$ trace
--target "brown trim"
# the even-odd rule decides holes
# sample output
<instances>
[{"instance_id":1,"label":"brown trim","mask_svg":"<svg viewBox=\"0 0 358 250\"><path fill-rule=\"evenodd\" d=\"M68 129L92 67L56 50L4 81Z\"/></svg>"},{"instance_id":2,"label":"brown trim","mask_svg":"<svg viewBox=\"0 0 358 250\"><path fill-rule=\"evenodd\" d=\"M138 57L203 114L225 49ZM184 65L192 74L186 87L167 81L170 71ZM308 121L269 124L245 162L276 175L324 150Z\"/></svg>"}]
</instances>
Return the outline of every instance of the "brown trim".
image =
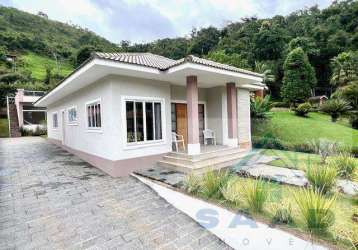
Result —
<instances>
[{"instance_id":1,"label":"brown trim","mask_svg":"<svg viewBox=\"0 0 358 250\"><path fill-rule=\"evenodd\" d=\"M62 145L61 141L56 139L48 138L49 141L53 143L67 151L75 155L81 159L100 169L106 173L113 177L127 176L136 170L150 168L155 167L157 162L166 154L162 154L140 157L115 161L107 159L91 154Z\"/></svg>"}]
</instances>

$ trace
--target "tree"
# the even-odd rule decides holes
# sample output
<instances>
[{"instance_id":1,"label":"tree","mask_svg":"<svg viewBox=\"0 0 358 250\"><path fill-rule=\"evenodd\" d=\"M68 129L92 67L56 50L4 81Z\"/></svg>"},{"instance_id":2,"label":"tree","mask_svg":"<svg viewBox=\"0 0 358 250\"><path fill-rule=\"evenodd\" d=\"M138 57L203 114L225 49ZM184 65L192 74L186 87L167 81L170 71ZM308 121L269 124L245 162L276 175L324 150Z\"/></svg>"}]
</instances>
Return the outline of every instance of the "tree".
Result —
<instances>
[{"instance_id":1,"label":"tree","mask_svg":"<svg viewBox=\"0 0 358 250\"><path fill-rule=\"evenodd\" d=\"M212 49L217 45L220 39L220 32L217 28L213 27L207 27L209 28L204 28L198 31L194 30L193 29L192 36L192 40L191 45L189 48L189 53L192 54L200 56L201 55L206 55Z\"/></svg>"},{"instance_id":2,"label":"tree","mask_svg":"<svg viewBox=\"0 0 358 250\"><path fill-rule=\"evenodd\" d=\"M349 82L353 81L358 80L358 52L354 52L350 51L351 52L343 52L341 53L337 56L333 58L331 63L332 71L332 75L330 81L330 83L334 86L345 86L350 83Z\"/></svg>"},{"instance_id":3,"label":"tree","mask_svg":"<svg viewBox=\"0 0 358 250\"><path fill-rule=\"evenodd\" d=\"M285 36L282 30L274 25L271 25L268 21L264 21L261 27L259 32L255 34L254 39L254 52L256 59L261 60L275 60L281 57L282 52L285 46Z\"/></svg>"},{"instance_id":4,"label":"tree","mask_svg":"<svg viewBox=\"0 0 358 250\"><path fill-rule=\"evenodd\" d=\"M85 46L78 50L76 57L76 64L77 68L79 66L90 57L92 52L99 51L101 50L97 49L93 46L89 45L90 46Z\"/></svg>"},{"instance_id":5,"label":"tree","mask_svg":"<svg viewBox=\"0 0 358 250\"><path fill-rule=\"evenodd\" d=\"M291 51L288 55L285 61L284 66L284 70L283 85L281 89L281 95L285 101L293 104L304 101L311 95L311 89L315 86L316 82L315 72L313 68L310 64L307 57L302 48L299 47Z\"/></svg>"},{"instance_id":6,"label":"tree","mask_svg":"<svg viewBox=\"0 0 358 250\"><path fill-rule=\"evenodd\" d=\"M246 59L245 59L239 54L233 53L235 54L227 54L222 50L218 51L214 51L209 53L207 57L208 59L221 63L231 65L235 67L241 68L248 69L250 68L248 63Z\"/></svg>"},{"instance_id":7,"label":"tree","mask_svg":"<svg viewBox=\"0 0 358 250\"><path fill-rule=\"evenodd\" d=\"M264 75L263 79L263 83L267 84L265 85L269 85L274 82L275 82L275 76L270 68L266 63L262 62L257 62L256 60L255 65L255 71Z\"/></svg>"},{"instance_id":8,"label":"tree","mask_svg":"<svg viewBox=\"0 0 358 250\"><path fill-rule=\"evenodd\" d=\"M310 59L311 57L319 54L319 50L315 42L312 38L302 37L296 37L289 42L288 51L291 51L296 48L301 47Z\"/></svg>"}]
</instances>

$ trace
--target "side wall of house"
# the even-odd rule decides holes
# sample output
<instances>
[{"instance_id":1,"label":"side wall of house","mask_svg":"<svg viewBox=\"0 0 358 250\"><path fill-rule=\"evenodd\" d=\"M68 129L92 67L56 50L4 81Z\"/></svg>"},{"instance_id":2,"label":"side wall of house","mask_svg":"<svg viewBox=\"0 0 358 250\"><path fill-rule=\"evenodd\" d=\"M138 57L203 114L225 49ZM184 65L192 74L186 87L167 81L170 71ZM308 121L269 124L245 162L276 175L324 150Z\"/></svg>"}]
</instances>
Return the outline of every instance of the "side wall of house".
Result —
<instances>
[{"instance_id":1,"label":"side wall of house","mask_svg":"<svg viewBox=\"0 0 358 250\"><path fill-rule=\"evenodd\" d=\"M237 98L238 126L238 134L239 146L243 148L250 148L251 146L251 131L250 110L250 91L246 89L238 88L237 91Z\"/></svg>"},{"instance_id":2,"label":"side wall of house","mask_svg":"<svg viewBox=\"0 0 358 250\"><path fill-rule=\"evenodd\" d=\"M72 149L111 160L115 160L115 154L119 148L117 144L113 143L112 131L115 129L113 125L113 117L111 108L112 104L112 88L111 83L108 78L104 78L87 87L67 96L67 97L54 104L49 106L47 112L48 138L61 141L63 145ZM99 130L91 130L87 128L87 124L86 103L99 99L101 102L101 114L102 128ZM77 122L72 124L68 123L68 109L75 106L77 110ZM58 127L53 129L53 115L55 111L58 116Z\"/></svg>"}]
</instances>

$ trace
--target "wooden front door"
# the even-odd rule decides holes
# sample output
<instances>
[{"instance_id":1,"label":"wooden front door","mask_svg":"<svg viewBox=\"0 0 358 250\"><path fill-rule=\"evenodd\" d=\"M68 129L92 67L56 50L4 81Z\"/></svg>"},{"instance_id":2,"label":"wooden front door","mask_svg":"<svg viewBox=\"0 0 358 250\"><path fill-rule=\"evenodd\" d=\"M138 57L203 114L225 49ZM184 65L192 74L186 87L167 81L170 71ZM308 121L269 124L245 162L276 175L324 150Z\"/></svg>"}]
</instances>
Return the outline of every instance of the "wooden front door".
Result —
<instances>
[{"instance_id":1,"label":"wooden front door","mask_svg":"<svg viewBox=\"0 0 358 250\"><path fill-rule=\"evenodd\" d=\"M183 135L185 142L186 145L187 143L187 138L188 134L187 129L187 104L183 103L172 103L171 106L171 115L172 127L172 131L175 132L180 135ZM205 128L205 109L204 104L200 104L198 105L199 125L199 135L200 143L203 143L203 131Z\"/></svg>"},{"instance_id":2,"label":"wooden front door","mask_svg":"<svg viewBox=\"0 0 358 250\"><path fill-rule=\"evenodd\" d=\"M180 135L183 135L184 139L186 145L187 143L187 108L186 104L182 104L178 103L175 106L176 114L176 133Z\"/></svg>"}]
</instances>

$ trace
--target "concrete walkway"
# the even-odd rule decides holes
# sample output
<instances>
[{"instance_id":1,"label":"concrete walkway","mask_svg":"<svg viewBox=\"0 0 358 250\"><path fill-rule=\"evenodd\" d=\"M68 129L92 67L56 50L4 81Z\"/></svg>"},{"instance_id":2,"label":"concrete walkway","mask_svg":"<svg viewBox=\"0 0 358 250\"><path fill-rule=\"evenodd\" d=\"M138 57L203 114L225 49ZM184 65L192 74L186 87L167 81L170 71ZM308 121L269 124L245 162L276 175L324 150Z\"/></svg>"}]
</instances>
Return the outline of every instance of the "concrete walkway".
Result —
<instances>
[{"instance_id":1,"label":"concrete walkway","mask_svg":"<svg viewBox=\"0 0 358 250\"><path fill-rule=\"evenodd\" d=\"M120 178L113 178L69 153L39 137L29 137L25 138L0 139L0 249L178 249L230 249L227 245L186 215L175 208L142 183L132 177Z\"/></svg>"},{"instance_id":2,"label":"concrete walkway","mask_svg":"<svg viewBox=\"0 0 358 250\"><path fill-rule=\"evenodd\" d=\"M243 215L234 213L225 209L206 202L175 191L153 182L140 176L136 177L148 185L167 201L175 207L188 215L221 239L230 246L235 249L246 250L267 250L271 249L280 250L309 250L322 250L327 248L301 239L284 231L272 228L265 224L257 222Z\"/></svg>"}]
</instances>

